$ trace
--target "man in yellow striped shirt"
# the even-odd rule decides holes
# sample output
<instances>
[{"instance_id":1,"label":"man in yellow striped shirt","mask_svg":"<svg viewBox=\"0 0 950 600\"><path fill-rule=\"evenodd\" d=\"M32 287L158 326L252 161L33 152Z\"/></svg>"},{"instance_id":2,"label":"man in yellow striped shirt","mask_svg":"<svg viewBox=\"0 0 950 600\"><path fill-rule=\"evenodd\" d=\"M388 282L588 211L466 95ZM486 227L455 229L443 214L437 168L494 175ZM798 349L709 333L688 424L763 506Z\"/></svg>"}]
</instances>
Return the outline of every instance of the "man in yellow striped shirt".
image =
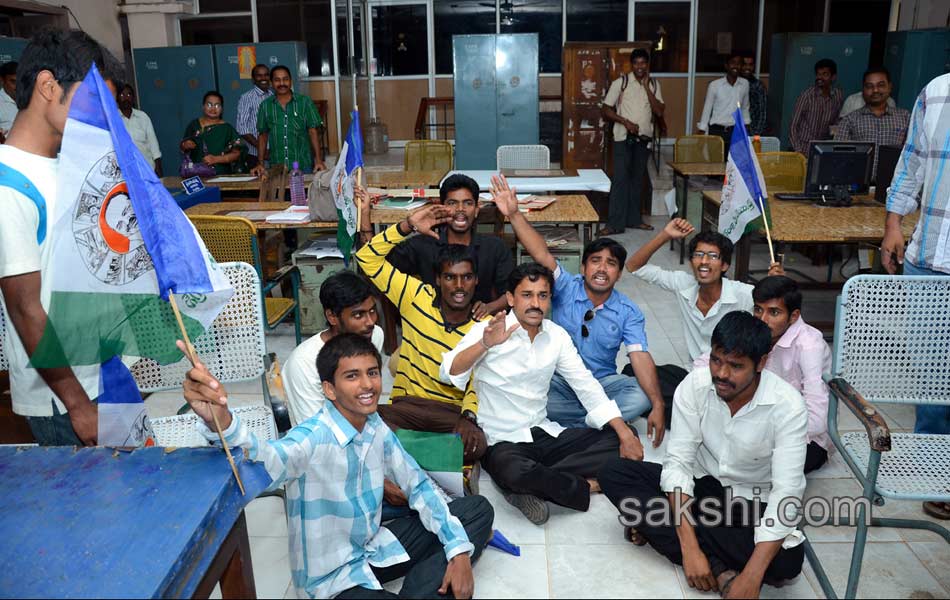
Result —
<instances>
[{"instance_id":1,"label":"man in yellow striped shirt","mask_svg":"<svg viewBox=\"0 0 950 600\"><path fill-rule=\"evenodd\" d=\"M386 261L386 257L397 244L415 232L438 237L437 227L450 219L450 211L441 205L431 205L411 213L406 219L377 235L356 253L357 262L370 279L397 307L401 315L403 338L398 369L391 394L392 404L379 406L380 415L390 428L460 434L464 447L463 461L467 464L477 463L487 448L486 436L477 423L477 399L470 382L464 391L440 381L439 372L443 354L453 349L475 322L472 313L473 298L478 279L476 260L468 247L450 244L441 250L433 267L436 271L436 287L432 286L402 272Z\"/></svg>"}]
</instances>

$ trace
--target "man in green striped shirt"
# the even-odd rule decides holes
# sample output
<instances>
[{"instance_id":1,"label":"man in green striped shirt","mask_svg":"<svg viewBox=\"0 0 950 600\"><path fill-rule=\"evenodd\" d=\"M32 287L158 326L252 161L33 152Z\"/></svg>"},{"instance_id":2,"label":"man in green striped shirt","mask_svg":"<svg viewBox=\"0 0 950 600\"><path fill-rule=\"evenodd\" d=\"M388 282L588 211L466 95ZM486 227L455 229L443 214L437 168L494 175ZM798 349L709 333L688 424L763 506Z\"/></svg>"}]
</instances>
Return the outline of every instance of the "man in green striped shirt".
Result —
<instances>
[{"instance_id":1,"label":"man in green striped shirt","mask_svg":"<svg viewBox=\"0 0 950 600\"><path fill-rule=\"evenodd\" d=\"M284 164L289 170L296 161L301 171L306 172L325 170L318 141L317 130L323 123L310 97L293 93L293 83L290 71L286 66L279 65L270 70L271 85L276 93L262 102L258 110L257 123L258 135L258 156L264 157L269 144L269 161L271 165ZM261 176L266 171L260 163L252 171L252 175Z\"/></svg>"}]
</instances>

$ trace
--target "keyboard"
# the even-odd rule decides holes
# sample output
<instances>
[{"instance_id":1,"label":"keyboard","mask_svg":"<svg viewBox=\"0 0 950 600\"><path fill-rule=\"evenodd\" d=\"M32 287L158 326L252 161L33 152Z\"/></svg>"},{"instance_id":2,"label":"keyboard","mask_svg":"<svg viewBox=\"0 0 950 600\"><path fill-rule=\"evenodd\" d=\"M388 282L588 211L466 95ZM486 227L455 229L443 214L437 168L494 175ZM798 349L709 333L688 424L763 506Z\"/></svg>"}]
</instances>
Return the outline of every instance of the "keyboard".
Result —
<instances>
[{"instance_id":1,"label":"keyboard","mask_svg":"<svg viewBox=\"0 0 950 600\"><path fill-rule=\"evenodd\" d=\"M786 201L810 201L808 202L822 201L822 194L788 193L778 193L774 195L777 200ZM827 194L825 198L828 198Z\"/></svg>"}]
</instances>

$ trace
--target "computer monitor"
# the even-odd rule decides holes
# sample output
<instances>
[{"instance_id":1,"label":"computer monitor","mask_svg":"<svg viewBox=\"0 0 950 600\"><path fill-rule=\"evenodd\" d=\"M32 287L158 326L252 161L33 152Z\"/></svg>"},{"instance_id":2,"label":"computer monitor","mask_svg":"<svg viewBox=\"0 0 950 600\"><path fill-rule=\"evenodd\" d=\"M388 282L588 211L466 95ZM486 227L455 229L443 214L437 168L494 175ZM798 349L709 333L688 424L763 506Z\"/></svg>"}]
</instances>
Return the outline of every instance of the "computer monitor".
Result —
<instances>
[{"instance_id":1,"label":"computer monitor","mask_svg":"<svg viewBox=\"0 0 950 600\"><path fill-rule=\"evenodd\" d=\"M902 147L882 145L878 147L878 163L875 183L876 187L875 194L875 200L882 203L886 203L887 191L889 188L892 180L902 152Z\"/></svg>"},{"instance_id":2,"label":"computer monitor","mask_svg":"<svg viewBox=\"0 0 950 600\"><path fill-rule=\"evenodd\" d=\"M849 204L851 194L867 193L871 179L875 144L871 142L843 141L811 141L809 152L805 188L805 194L827 194L829 201L833 198L835 202Z\"/></svg>"}]
</instances>

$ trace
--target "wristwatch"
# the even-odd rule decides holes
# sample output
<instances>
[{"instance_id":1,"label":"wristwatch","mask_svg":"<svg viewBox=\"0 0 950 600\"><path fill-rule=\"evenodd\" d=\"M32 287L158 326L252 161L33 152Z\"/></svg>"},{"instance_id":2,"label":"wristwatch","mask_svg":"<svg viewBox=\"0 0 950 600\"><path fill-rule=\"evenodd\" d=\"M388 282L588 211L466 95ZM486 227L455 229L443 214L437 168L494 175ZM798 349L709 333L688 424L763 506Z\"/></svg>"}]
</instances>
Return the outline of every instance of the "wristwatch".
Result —
<instances>
[{"instance_id":1,"label":"wristwatch","mask_svg":"<svg viewBox=\"0 0 950 600\"><path fill-rule=\"evenodd\" d=\"M473 411L469 410L465 410L461 412L461 417L466 419L477 425L477 416Z\"/></svg>"}]
</instances>

